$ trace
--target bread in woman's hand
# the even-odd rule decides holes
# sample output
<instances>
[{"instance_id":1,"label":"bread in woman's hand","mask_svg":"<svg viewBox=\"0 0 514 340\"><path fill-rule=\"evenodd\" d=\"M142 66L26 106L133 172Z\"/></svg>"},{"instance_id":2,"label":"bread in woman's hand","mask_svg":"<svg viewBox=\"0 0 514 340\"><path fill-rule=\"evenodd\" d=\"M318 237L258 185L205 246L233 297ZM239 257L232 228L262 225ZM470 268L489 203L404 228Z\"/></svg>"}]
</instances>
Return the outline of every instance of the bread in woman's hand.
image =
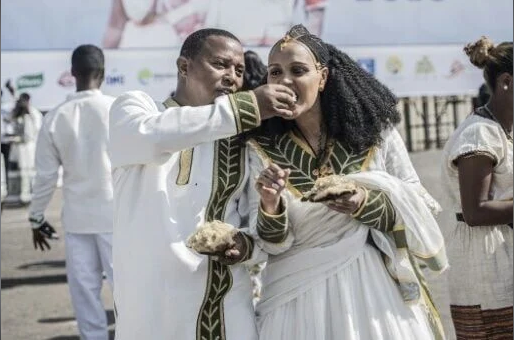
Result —
<instances>
[{"instance_id":1,"label":"bread in woman's hand","mask_svg":"<svg viewBox=\"0 0 514 340\"><path fill-rule=\"evenodd\" d=\"M348 179L343 175L328 175L330 176L321 177L317 179L313 187L307 192L305 192L302 198L302 201L318 202L322 202L331 201L335 200L344 194L352 194L356 193L357 189L356 184L352 181Z\"/></svg>"},{"instance_id":2,"label":"bread in woman's hand","mask_svg":"<svg viewBox=\"0 0 514 340\"><path fill-rule=\"evenodd\" d=\"M236 228L229 224L216 220L214 221L205 223L196 230L187 240L187 246L199 253L206 254L218 254L235 245L234 237L238 231Z\"/></svg>"}]
</instances>

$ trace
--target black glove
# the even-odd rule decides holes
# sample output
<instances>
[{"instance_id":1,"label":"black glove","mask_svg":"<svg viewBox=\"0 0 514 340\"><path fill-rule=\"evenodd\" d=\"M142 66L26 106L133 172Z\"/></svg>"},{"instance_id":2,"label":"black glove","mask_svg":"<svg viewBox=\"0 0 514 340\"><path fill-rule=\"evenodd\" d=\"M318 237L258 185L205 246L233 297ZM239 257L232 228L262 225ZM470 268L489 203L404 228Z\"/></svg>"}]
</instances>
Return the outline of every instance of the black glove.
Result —
<instances>
[{"instance_id":1,"label":"black glove","mask_svg":"<svg viewBox=\"0 0 514 340\"><path fill-rule=\"evenodd\" d=\"M34 247L37 250L39 247L43 252L46 246L47 250L52 249L46 239L58 239L59 237L54 227L52 226L42 218L40 220L36 220L32 218L29 218L30 223L31 221L33 235L32 236Z\"/></svg>"}]
</instances>

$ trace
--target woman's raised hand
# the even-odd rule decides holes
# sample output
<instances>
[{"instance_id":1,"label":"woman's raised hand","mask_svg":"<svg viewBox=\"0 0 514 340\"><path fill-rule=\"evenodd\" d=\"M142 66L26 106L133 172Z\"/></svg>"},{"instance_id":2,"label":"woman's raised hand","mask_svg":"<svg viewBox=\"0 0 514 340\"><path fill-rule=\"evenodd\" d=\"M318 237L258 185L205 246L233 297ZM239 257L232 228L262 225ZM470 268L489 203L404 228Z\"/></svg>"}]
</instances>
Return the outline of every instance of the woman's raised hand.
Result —
<instances>
[{"instance_id":1,"label":"woman's raised hand","mask_svg":"<svg viewBox=\"0 0 514 340\"><path fill-rule=\"evenodd\" d=\"M290 173L290 169L282 169L277 165L272 163L272 164L262 171L256 180L255 188L259 193L261 197L261 205L265 212L269 214L279 214L280 196L281 192L285 189Z\"/></svg>"}]
</instances>

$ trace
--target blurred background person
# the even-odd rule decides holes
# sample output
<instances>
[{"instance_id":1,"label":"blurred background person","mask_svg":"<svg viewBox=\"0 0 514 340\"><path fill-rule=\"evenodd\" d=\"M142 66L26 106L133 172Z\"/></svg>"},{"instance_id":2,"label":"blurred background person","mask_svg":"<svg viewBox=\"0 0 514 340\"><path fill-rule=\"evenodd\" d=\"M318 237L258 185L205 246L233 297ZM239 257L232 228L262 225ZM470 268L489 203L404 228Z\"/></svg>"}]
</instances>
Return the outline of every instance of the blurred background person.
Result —
<instances>
[{"instance_id":1,"label":"blurred background person","mask_svg":"<svg viewBox=\"0 0 514 340\"><path fill-rule=\"evenodd\" d=\"M473 109L475 110L482 106L483 106L489 101L490 97L490 92L488 87L486 83L483 83L479 88L477 97L472 100L473 105Z\"/></svg>"},{"instance_id":2,"label":"blurred background person","mask_svg":"<svg viewBox=\"0 0 514 340\"><path fill-rule=\"evenodd\" d=\"M62 223L65 233L65 250L67 279L81 340L108 340L108 334L106 313L100 296L104 271L111 286L113 282L112 261L113 195L110 160L107 152L108 132L108 113L115 98L103 94L99 89L104 79L104 56L102 50L93 45L81 45L75 49L72 55L72 73L76 80L76 92L68 96L66 101L47 113L37 141L36 158L37 171L34 183L33 199L29 209L29 218L33 231L32 235L34 247L43 250L50 249L47 239L53 237L55 231L45 219L45 212L56 188L59 166L64 170Z\"/></svg>"},{"instance_id":3,"label":"blurred background person","mask_svg":"<svg viewBox=\"0 0 514 340\"><path fill-rule=\"evenodd\" d=\"M256 52L249 50L244 53L245 67L245 71L243 75L243 82L242 91L247 91L252 90L261 85L266 75L267 71L267 67L262 61L262 60Z\"/></svg>"},{"instance_id":4,"label":"blurred background person","mask_svg":"<svg viewBox=\"0 0 514 340\"><path fill-rule=\"evenodd\" d=\"M243 44L249 46L270 46L283 36L283 32L287 31L295 22L303 22L308 28L312 29L313 34L319 35L321 31L326 4L328 0L276 0L272 1L266 0L210 0L205 21L205 27L215 27L225 29L229 31L237 32L238 36ZM234 15L234 13L241 13L241 15Z\"/></svg>"},{"instance_id":5,"label":"blurred background person","mask_svg":"<svg viewBox=\"0 0 514 340\"><path fill-rule=\"evenodd\" d=\"M180 45L183 39L196 30L203 26L205 16L206 0L113 0L107 29L104 36L102 44L104 48L122 48L167 47Z\"/></svg>"},{"instance_id":6,"label":"blurred background person","mask_svg":"<svg viewBox=\"0 0 514 340\"><path fill-rule=\"evenodd\" d=\"M4 159L6 170L9 169L10 154L11 148L12 138L14 134L14 127L11 115L15 104L15 90L12 85L10 80L8 80L5 85L9 93L10 94L5 94L2 88L1 93L1 152L4 156Z\"/></svg>"},{"instance_id":7,"label":"blurred background person","mask_svg":"<svg viewBox=\"0 0 514 340\"><path fill-rule=\"evenodd\" d=\"M513 215L513 140L512 136L513 118L513 42L505 42L496 46L484 36L476 42L465 47L465 51L474 65L484 70L483 74L491 95L486 104L478 108L462 122L446 144L443 153L442 176L445 193L451 198L456 220L449 234L447 248L452 266L449 275L451 312L458 339L513 339L513 233L512 229Z\"/></svg>"},{"instance_id":8,"label":"blurred background person","mask_svg":"<svg viewBox=\"0 0 514 340\"><path fill-rule=\"evenodd\" d=\"M30 99L30 95L26 93L21 93L12 112L12 120L15 127L15 134L21 137L18 143L14 143L20 174L20 201L25 204L31 202L32 190L32 182L35 172L35 157L36 141L42 122L43 117L42 113L31 104Z\"/></svg>"}]
</instances>

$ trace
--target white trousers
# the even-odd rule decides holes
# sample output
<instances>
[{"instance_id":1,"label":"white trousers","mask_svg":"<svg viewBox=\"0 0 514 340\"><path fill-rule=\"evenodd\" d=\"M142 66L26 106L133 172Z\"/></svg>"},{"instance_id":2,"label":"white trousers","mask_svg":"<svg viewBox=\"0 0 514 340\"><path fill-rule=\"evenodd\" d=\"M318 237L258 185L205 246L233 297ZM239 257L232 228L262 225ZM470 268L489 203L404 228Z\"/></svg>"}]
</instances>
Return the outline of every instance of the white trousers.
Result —
<instances>
[{"instance_id":1,"label":"white trousers","mask_svg":"<svg viewBox=\"0 0 514 340\"><path fill-rule=\"evenodd\" d=\"M67 278L71 296L71 299L77 322L81 340L108 340L108 328L106 313L101 298L101 291L104 271L112 289L113 283L112 254L112 233L87 234L71 233L65 233L66 264Z\"/></svg>"}]
</instances>

